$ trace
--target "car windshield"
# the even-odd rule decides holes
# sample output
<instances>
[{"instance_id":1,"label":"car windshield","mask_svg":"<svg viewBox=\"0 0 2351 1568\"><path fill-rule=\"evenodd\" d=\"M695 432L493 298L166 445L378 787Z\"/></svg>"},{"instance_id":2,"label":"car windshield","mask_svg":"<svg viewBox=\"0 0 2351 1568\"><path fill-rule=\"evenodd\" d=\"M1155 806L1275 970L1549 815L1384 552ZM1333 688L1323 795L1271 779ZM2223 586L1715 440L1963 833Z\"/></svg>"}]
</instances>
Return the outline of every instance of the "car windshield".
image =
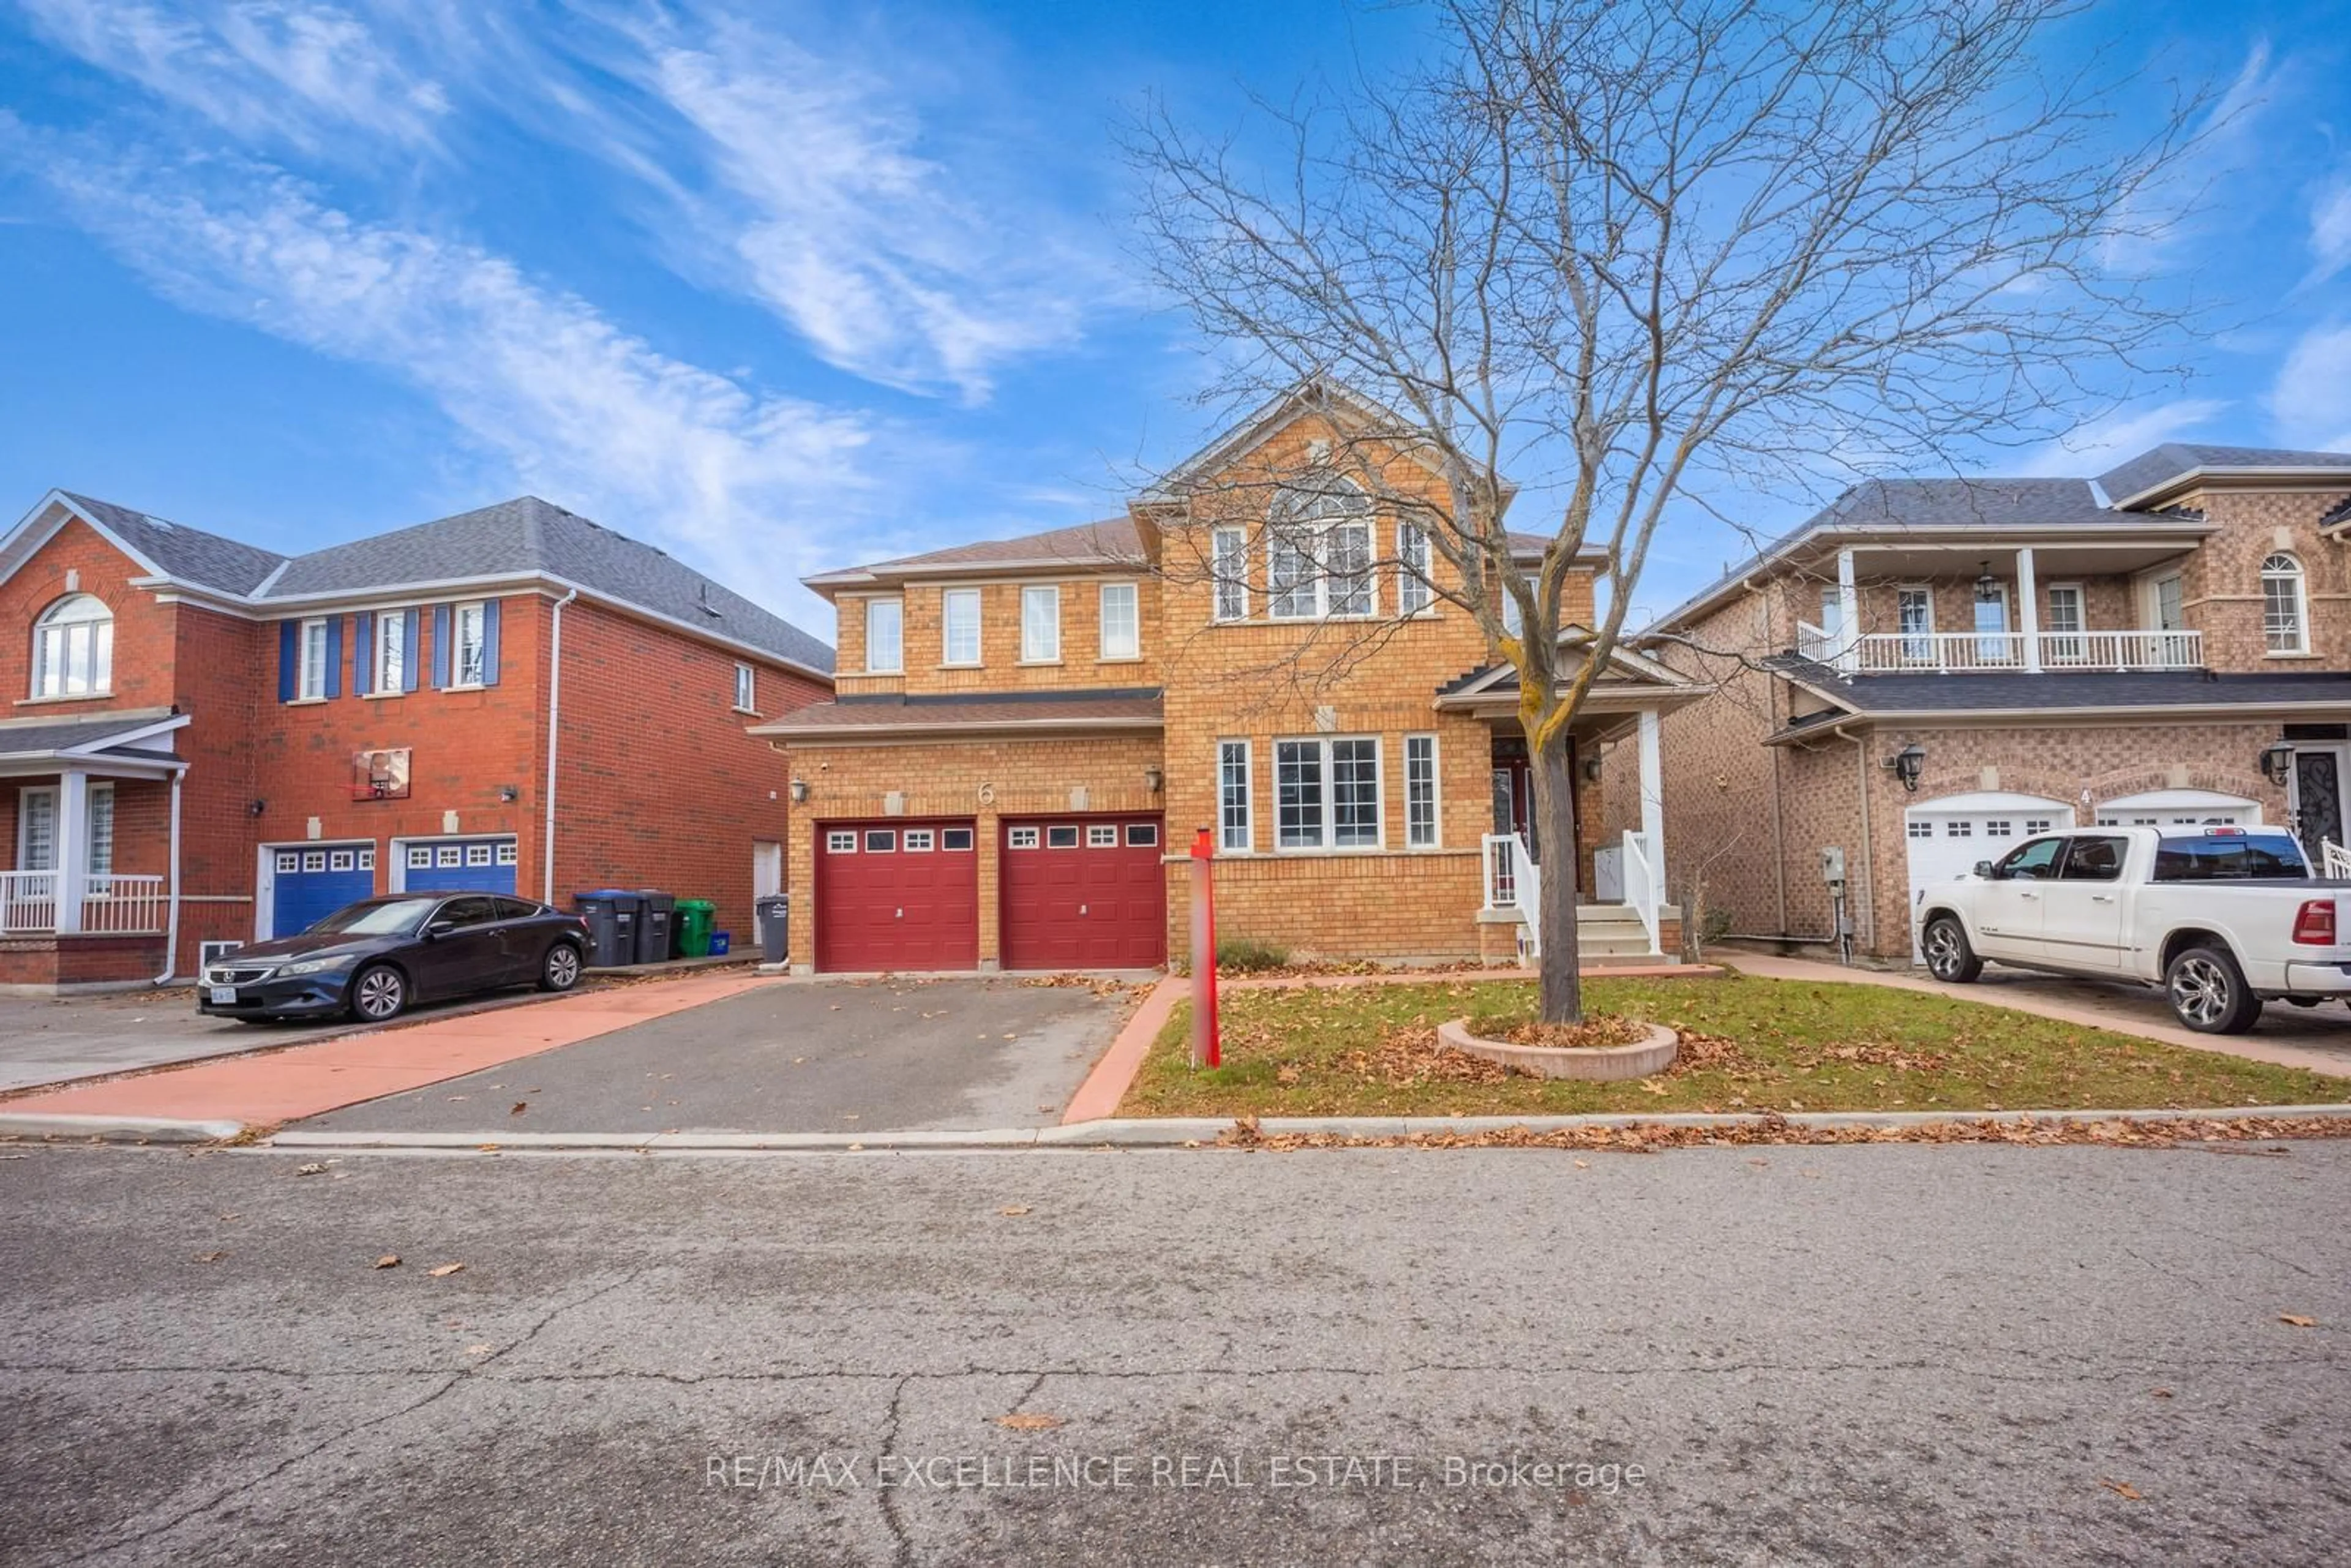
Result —
<instances>
[{"instance_id":1,"label":"car windshield","mask_svg":"<svg viewBox=\"0 0 2351 1568\"><path fill-rule=\"evenodd\" d=\"M382 902L365 902L349 905L312 924L305 934L384 935L406 935L414 932L440 901L432 897Z\"/></svg>"},{"instance_id":2,"label":"car windshield","mask_svg":"<svg viewBox=\"0 0 2351 1568\"><path fill-rule=\"evenodd\" d=\"M2311 874L2297 840L2284 831L2162 839L2158 845L2153 875L2158 882L2276 879L2303 880Z\"/></svg>"}]
</instances>

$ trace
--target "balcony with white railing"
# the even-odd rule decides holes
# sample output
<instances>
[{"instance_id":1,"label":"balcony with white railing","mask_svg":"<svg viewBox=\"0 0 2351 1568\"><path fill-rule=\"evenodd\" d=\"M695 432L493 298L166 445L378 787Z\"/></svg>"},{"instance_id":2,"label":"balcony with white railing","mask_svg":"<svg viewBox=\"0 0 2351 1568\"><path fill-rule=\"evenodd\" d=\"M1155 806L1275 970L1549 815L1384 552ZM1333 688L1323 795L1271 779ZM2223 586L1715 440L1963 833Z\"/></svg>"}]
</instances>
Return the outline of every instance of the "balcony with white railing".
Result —
<instances>
[{"instance_id":1,"label":"balcony with white railing","mask_svg":"<svg viewBox=\"0 0 2351 1568\"><path fill-rule=\"evenodd\" d=\"M92 873L86 879L79 908L78 932L84 935L155 935L164 932L169 902L165 876ZM50 935L58 933L59 873L54 871L0 871L0 936Z\"/></svg>"},{"instance_id":2,"label":"balcony with white railing","mask_svg":"<svg viewBox=\"0 0 2351 1568\"><path fill-rule=\"evenodd\" d=\"M2022 632L1975 632L1867 633L1842 639L1816 625L1799 623L1796 651L1802 656L1851 674L2064 673L2176 671L2199 669L2204 662L2200 632L2137 630Z\"/></svg>"}]
</instances>

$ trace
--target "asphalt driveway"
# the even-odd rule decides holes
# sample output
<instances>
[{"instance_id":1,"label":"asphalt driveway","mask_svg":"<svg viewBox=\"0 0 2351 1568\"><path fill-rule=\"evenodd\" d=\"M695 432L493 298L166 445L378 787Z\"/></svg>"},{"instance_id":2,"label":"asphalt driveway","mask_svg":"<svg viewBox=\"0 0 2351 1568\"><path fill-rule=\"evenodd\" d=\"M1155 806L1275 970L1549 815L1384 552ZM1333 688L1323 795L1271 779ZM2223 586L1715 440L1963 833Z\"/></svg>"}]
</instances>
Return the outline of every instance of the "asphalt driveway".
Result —
<instances>
[{"instance_id":1,"label":"asphalt driveway","mask_svg":"<svg viewBox=\"0 0 2351 1568\"><path fill-rule=\"evenodd\" d=\"M1113 1038L1125 1011L1125 995L1084 985L1045 985L1006 978L772 985L483 1071L329 1113L301 1124L306 1129L378 1133L479 1133L487 1140L510 1132L645 1134L670 1131L790 1133L1002 1128L1051 1124Z\"/></svg>"}]
</instances>

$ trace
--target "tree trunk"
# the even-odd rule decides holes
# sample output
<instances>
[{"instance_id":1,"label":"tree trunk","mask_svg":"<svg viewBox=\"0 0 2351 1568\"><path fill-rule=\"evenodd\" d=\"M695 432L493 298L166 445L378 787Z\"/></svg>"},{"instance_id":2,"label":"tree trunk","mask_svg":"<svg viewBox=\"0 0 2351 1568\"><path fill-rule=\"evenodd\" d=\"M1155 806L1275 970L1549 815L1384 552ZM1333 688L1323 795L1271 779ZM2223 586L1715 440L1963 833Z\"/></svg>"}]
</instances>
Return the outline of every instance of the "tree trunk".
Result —
<instances>
[{"instance_id":1,"label":"tree trunk","mask_svg":"<svg viewBox=\"0 0 2351 1568\"><path fill-rule=\"evenodd\" d=\"M1537 915L1540 937L1540 1019L1546 1023L1577 1023L1583 1020L1576 914L1579 883L1573 771L1563 725L1560 735L1549 747L1530 747L1534 823L1541 848L1540 906Z\"/></svg>"}]
</instances>

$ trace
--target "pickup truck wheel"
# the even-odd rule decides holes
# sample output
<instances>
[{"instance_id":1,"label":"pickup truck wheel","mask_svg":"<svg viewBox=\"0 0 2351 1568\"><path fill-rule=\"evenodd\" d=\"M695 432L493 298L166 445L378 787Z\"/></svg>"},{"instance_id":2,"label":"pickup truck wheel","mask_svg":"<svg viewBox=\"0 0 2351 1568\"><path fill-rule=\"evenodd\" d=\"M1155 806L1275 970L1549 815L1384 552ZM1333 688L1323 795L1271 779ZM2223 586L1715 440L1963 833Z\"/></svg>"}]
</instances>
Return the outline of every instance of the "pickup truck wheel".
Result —
<instances>
[{"instance_id":1,"label":"pickup truck wheel","mask_svg":"<svg viewBox=\"0 0 2351 1568\"><path fill-rule=\"evenodd\" d=\"M2261 1015L2262 999L2252 992L2237 962L2226 949L2200 946L2189 947L2176 956L2167 970L2167 991L2178 1019L2193 1031L2233 1035L2248 1031Z\"/></svg>"},{"instance_id":2,"label":"pickup truck wheel","mask_svg":"<svg viewBox=\"0 0 2351 1568\"><path fill-rule=\"evenodd\" d=\"M1971 983L1979 977L1983 967L1981 959L1974 954L1963 926L1956 917L1939 915L1928 924L1921 941L1928 971L1940 981L1957 984Z\"/></svg>"}]
</instances>

